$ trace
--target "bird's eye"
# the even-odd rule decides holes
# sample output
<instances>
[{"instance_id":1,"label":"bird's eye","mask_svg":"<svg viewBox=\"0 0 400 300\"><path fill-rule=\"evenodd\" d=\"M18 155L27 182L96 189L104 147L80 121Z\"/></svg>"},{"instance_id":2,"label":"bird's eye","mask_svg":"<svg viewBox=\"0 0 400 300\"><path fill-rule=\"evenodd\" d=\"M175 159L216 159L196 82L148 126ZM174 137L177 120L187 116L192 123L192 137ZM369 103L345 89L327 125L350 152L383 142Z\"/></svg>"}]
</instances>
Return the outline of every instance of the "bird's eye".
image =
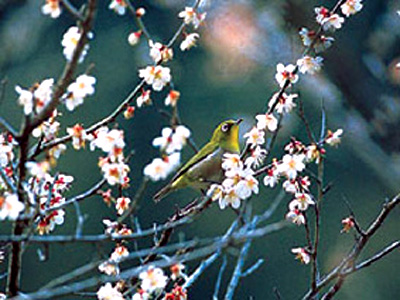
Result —
<instances>
[{"instance_id":1,"label":"bird's eye","mask_svg":"<svg viewBox=\"0 0 400 300\"><path fill-rule=\"evenodd\" d=\"M230 124L225 123L227 124L223 124L221 128L221 129L223 132L227 132L228 131L230 126L228 125Z\"/></svg>"}]
</instances>

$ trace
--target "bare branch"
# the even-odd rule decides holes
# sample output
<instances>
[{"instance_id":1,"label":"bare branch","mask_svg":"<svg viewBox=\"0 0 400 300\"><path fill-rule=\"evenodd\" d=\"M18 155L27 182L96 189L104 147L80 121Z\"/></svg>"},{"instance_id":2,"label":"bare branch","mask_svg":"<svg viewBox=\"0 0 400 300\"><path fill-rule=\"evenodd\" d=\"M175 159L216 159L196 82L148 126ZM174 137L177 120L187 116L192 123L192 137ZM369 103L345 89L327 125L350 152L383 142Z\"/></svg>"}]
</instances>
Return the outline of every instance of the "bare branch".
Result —
<instances>
[{"instance_id":1,"label":"bare branch","mask_svg":"<svg viewBox=\"0 0 400 300\"><path fill-rule=\"evenodd\" d=\"M346 276L362 269L368 267L393 251L398 248L400 248L400 241L395 241L385 248L371 257L358 264L354 267L348 270L344 271L344 275L346 275Z\"/></svg>"},{"instance_id":2,"label":"bare branch","mask_svg":"<svg viewBox=\"0 0 400 300\"><path fill-rule=\"evenodd\" d=\"M46 208L44 211L45 213L64 208L69 205L72 204L79 202L96 194L106 182L106 179L103 178L100 180L94 185L86 191L78 195L66 200L65 202L59 205Z\"/></svg>"},{"instance_id":3,"label":"bare branch","mask_svg":"<svg viewBox=\"0 0 400 300\"><path fill-rule=\"evenodd\" d=\"M214 290L213 299L214 300L218 300L218 296L220 289L222 278L224 272L226 268L227 263L227 259L225 254L223 257L223 259L219 272L216 282Z\"/></svg>"},{"instance_id":4,"label":"bare branch","mask_svg":"<svg viewBox=\"0 0 400 300\"><path fill-rule=\"evenodd\" d=\"M258 259L256 263L255 263L245 271L243 272L242 273L241 277L246 277L250 275L258 269L265 261L264 259Z\"/></svg>"},{"instance_id":5,"label":"bare branch","mask_svg":"<svg viewBox=\"0 0 400 300\"><path fill-rule=\"evenodd\" d=\"M347 272L353 269L356 261L359 256L364 248L367 244L372 236L381 228L384 222L389 215L392 210L400 203L400 194L398 194L390 201L385 203L381 211L378 215L373 221L367 230L366 230L364 235L361 235L359 239L355 241L355 243L352 249L335 268L321 279L316 285L315 289L310 289L305 295L302 299L312 299L316 293L317 293L335 279L342 280L341 277L345 278L344 277L348 275ZM387 253L384 249L381 255L377 254L375 258L371 259L373 263L388 253L399 246L395 243L388 247ZM342 287L338 285L337 287Z\"/></svg>"},{"instance_id":6,"label":"bare branch","mask_svg":"<svg viewBox=\"0 0 400 300\"><path fill-rule=\"evenodd\" d=\"M214 263L217 258L221 255L221 250L219 250L201 263L200 265L192 274L186 281L182 288L186 289L189 288L205 270L207 268L212 264ZM226 239L230 236L231 236L234 231L236 228L238 223L236 219L232 224L225 234L222 238L222 239Z\"/></svg>"},{"instance_id":7,"label":"bare branch","mask_svg":"<svg viewBox=\"0 0 400 300\"><path fill-rule=\"evenodd\" d=\"M182 263L199 259L208 256L228 247L246 242L253 238L267 235L282 229L282 224L278 223L273 223L257 230L250 230L243 232L242 231L234 233L224 238L224 236L211 239L203 240L208 245L194 250L190 252L174 256L170 259L162 259L151 262L151 265L162 268L170 266L179 262ZM44 289L22 296L17 296L12 300L37 299L53 299L57 296L72 294L90 288L94 287L101 283L108 282L112 282L123 279L129 279L137 277L140 273L144 271L148 268L148 264L131 268L121 273L118 278L106 276L95 277L65 285L44 290ZM141 250L130 254L129 259L142 256L147 252L154 251L165 253L166 249L172 250L182 248L189 245L193 246L201 242L190 241L188 242L175 244L154 250L152 249Z\"/></svg>"}]
</instances>

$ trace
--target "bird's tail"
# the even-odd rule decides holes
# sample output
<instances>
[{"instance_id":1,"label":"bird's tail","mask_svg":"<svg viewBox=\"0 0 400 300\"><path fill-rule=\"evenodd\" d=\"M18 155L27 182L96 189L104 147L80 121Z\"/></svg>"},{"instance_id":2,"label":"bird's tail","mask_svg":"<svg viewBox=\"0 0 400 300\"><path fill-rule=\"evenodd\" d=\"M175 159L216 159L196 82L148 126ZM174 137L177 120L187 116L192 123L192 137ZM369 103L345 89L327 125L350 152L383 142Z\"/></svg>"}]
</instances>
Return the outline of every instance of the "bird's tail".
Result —
<instances>
[{"instance_id":1,"label":"bird's tail","mask_svg":"<svg viewBox=\"0 0 400 300\"><path fill-rule=\"evenodd\" d=\"M170 193L173 189L170 184L168 184L156 193L153 197L153 199L156 203L163 199L166 195Z\"/></svg>"}]
</instances>

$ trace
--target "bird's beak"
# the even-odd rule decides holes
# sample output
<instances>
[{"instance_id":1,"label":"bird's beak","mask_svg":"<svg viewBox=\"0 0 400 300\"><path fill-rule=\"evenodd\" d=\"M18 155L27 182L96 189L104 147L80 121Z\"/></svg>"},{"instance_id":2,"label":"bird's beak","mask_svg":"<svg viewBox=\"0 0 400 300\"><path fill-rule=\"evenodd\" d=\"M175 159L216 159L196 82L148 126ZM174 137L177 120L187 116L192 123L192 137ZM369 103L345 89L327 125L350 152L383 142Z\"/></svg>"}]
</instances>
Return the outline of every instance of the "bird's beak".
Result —
<instances>
[{"instance_id":1,"label":"bird's beak","mask_svg":"<svg viewBox=\"0 0 400 300\"><path fill-rule=\"evenodd\" d=\"M243 120L244 119L240 118L236 120L236 125L239 125Z\"/></svg>"}]
</instances>

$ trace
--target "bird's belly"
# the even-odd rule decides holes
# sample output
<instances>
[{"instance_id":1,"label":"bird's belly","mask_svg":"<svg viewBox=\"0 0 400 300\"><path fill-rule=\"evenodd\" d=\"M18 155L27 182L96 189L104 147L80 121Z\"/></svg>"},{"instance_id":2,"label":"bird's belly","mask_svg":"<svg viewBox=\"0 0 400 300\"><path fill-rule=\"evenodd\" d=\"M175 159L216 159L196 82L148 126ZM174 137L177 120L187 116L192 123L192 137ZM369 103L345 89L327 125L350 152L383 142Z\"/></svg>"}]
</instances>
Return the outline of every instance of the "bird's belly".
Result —
<instances>
[{"instance_id":1,"label":"bird's belly","mask_svg":"<svg viewBox=\"0 0 400 300\"><path fill-rule=\"evenodd\" d=\"M210 184L215 183L221 183L223 176L223 171L221 167L223 154L227 152L219 149L212 154L211 154L205 159L200 162L188 170L188 172L192 182L192 186L196 188L207 188Z\"/></svg>"}]
</instances>

